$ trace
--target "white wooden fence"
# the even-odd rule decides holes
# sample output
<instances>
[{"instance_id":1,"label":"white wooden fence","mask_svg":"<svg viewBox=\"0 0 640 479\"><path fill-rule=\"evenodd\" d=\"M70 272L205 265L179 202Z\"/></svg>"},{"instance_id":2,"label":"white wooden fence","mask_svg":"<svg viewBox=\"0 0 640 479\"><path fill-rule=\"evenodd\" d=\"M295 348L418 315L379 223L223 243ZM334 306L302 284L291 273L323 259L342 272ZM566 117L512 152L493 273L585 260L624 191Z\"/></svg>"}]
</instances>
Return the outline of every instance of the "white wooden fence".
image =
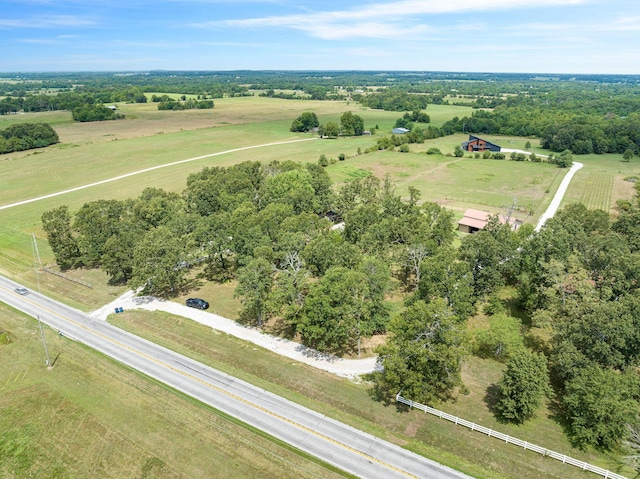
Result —
<instances>
[{"instance_id":1,"label":"white wooden fence","mask_svg":"<svg viewBox=\"0 0 640 479\"><path fill-rule=\"evenodd\" d=\"M513 444L528 450L534 451L546 457L550 457L567 464L572 465L581 469L595 473L607 479L627 479L626 477L607 470L547 449L543 447L524 441L457 417L431 407L403 398L399 392L396 396L396 401L431 414L459 425L465 426L473 431L477 431L508 443Z\"/></svg>"}]
</instances>

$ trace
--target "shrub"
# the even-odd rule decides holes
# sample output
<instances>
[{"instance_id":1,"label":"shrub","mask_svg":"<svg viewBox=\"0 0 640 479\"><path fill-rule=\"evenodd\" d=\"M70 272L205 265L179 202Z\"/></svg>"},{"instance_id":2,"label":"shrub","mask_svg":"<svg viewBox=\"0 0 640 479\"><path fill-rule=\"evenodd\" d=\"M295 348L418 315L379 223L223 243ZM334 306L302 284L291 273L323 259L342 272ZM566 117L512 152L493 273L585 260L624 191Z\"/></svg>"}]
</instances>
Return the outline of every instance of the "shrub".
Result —
<instances>
[{"instance_id":1,"label":"shrub","mask_svg":"<svg viewBox=\"0 0 640 479\"><path fill-rule=\"evenodd\" d=\"M435 147L432 147L428 149L426 153L428 155L433 155L437 154L438 155L442 155L442 153L440 149Z\"/></svg>"},{"instance_id":2,"label":"shrub","mask_svg":"<svg viewBox=\"0 0 640 479\"><path fill-rule=\"evenodd\" d=\"M509 361L503 376L498 383L497 402L495 408L499 417L506 421L520 424L534 416L537 409L541 406L544 396L550 392L549 380L546 359L542 354L535 353L523 348L515 354Z\"/></svg>"}]
</instances>

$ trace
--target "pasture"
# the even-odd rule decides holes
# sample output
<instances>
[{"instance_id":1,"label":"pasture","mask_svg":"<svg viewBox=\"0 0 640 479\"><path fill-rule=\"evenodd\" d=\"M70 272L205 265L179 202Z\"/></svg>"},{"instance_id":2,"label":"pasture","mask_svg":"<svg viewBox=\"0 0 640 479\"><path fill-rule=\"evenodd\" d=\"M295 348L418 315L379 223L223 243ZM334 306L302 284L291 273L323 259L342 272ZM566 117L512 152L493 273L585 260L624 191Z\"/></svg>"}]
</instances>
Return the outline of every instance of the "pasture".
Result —
<instances>
[{"instance_id":1,"label":"pasture","mask_svg":"<svg viewBox=\"0 0 640 479\"><path fill-rule=\"evenodd\" d=\"M287 100L258 97L216 99L214 110L158 111L156 104L118 104L118 110L127 117L123 120L88 123L73 123L70 112L49 112L0 116L0 128L16 122L49 121L60 135L61 143L50 148L0 155L0 208L11 203L38 197L151 168L160 168L77 191L0 211L0 271L33 287L39 282L44 290L82 309L93 309L113 299L122 290L105 285L105 276L97 272L82 270L69 272L93 284L94 288L88 291L55 277L36 278L32 237L34 233L43 263L52 265L54 261L41 228L40 219L43 212L65 204L73 213L86 202L101 199L123 199L136 197L148 186L175 192L183 191L188 175L209 166L225 166L247 160L316 162L322 154L335 159L342 153L347 159L327 166L327 171L336 185L365 174L390 175L400 194L406 194L409 186L419 188L425 201L436 201L455 211L459 217L468 206L499 213L516 202L518 218L534 223L550 202L565 171L548 164L476 159L469 154L461 159L447 155L468 136L459 134L410 145L410 152L378 151L357 155L374 145L378 136L389 133L400 113L365 109L354 103L334 101ZM640 174L638 163L624 163L618 155L591 155L577 158L586 164L572 182L564 202L587 201L590 207L612 209L617 199L633 197L633 185L622 178ZM304 111L315 111L321 122L338 121L343 111L352 111L362 116L365 124L376 135L351 138L319 139L313 134L296 134L289 132L291 121ZM435 126L453 117L471 114L471 108L446 105L430 105L427 110ZM509 148L523 148L528 139L488 135L487 139ZM189 159L246 147L301 139L311 140L242 150L185 162ZM438 147L444 155L425 155L426 150ZM532 150L540 153L538 142L533 140ZM588 183L590 176L601 186ZM606 175L614 180L602 184Z\"/></svg>"},{"instance_id":2,"label":"pasture","mask_svg":"<svg viewBox=\"0 0 640 479\"><path fill-rule=\"evenodd\" d=\"M344 152L346 159L326 167L336 186L362 175L390 176L403 196L411 185L422 191L422 200L439 202L460 215L467 206L500 213L516 199L519 217L533 223L547 206L566 171L544 163L516 162L447 156L467 135L455 135L410 146L410 152L385 151L357 154L374 145L377 137L388 133L401 113L361 109L357 104L247 97L215 100L214 110L158 111L155 104L118 104L118 111L126 115L124 120L82 124L73 122L68 111L0 117L0 129L14 122L49 121L62 138L59 146L0 156L0 206L183 160L244 147L302 139L312 140L243 150L181 163L0 211L0 272L87 312L115 299L125 288L109 286L102 271L74 270L67 274L93 284L91 289L36 270L32 233L44 264L55 263L40 224L41 213L64 204L73 212L90 200L132 198L150 186L180 193L185 188L187 176L208 166L225 166L247 160L316 162L321 154L334 159ZM0 422L1 440L20 455L6 467L23 469L36 476L49 463L58 477L85 476L100 470L102 477L332 477L333 472L302 454L215 413L88 350L46 331L53 351L61 356L53 371L45 370L34 322L0 305L0 330L8 331L16 341L0 347ZM368 388L295 363L180 318L157 314L128 312L113 319L116 324L346 422L477 476L491 478L581 478L590 476L413 411L405 414L370 399ZM465 365L464 376L471 393L442 409L610 469L617 466L598 453L582 453L573 449L547 409L524 427L498 425L483 403L488 386L500 375L502 366L487 360ZM623 163L619 155L575 157L585 165L572 182L564 203L583 200L589 207L612 208L617 199L633 197L633 185L622 178L640 174L638 163ZM377 129L376 135L329 140L288 132L293 119L306 110L316 112L321 122L338 121L342 112L351 110L363 117L366 129ZM471 112L471 108L430 105L427 111L434 125ZM229 285L225 285L224 302L216 312L233 318L238 306ZM527 139L490 136L486 138L508 148L524 148ZM444 155L425 155L430 147L440 148ZM533 140L535 153L544 153Z\"/></svg>"}]
</instances>

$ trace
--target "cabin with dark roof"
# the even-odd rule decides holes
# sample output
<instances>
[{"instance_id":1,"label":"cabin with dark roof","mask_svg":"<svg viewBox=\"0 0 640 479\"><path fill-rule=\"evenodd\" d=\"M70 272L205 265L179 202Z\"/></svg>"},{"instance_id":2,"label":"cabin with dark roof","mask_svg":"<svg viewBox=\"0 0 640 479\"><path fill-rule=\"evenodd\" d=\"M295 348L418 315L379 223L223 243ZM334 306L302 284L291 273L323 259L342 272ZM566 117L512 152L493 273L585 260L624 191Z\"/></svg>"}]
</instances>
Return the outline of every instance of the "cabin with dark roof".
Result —
<instances>
[{"instance_id":1,"label":"cabin with dark roof","mask_svg":"<svg viewBox=\"0 0 640 479\"><path fill-rule=\"evenodd\" d=\"M500 152L502 148L498 145L473 135L469 135L469 140L463 143L462 144L462 149L466 151L473 152L482 152L487 150L495 152Z\"/></svg>"}]
</instances>

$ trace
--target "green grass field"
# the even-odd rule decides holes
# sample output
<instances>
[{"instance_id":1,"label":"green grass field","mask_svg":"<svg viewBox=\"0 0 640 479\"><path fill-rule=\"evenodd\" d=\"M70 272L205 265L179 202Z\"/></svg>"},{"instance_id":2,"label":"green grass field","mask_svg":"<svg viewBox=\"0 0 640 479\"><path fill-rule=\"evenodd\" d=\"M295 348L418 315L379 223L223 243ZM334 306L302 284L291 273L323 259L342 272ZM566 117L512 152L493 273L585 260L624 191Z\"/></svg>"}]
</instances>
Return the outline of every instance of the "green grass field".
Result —
<instances>
[{"instance_id":1,"label":"green grass field","mask_svg":"<svg viewBox=\"0 0 640 479\"><path fill-rule=\"evenodd\" d=\"M163 386L45 328L51 358L57 358L51 371L44 364L44 353L36 322L0 305L0 328L10 333L13 342L0 345L0 477L69 478L73 477L128 478L219 478L282 477L286 478L349 477L285 444Z\"/></svg>"},{"instance_id":2,"label":"green grass field","mask_svg":"<svg viewBox=\"0 0 640 479\"><path fill-rule=\"evenodd\" d=\"M410 146L410 153L382 151L356 155L375 144L377 136L388 133L401 113L363 109L354 103L299 101L252 97L215 100L214 110L159 112L154 104L118 104L124 120L82 124L73 122L68 111L0 117L0 129L15 122L48 121L58 131L62 143L46 149L0 155L0 206L156 166L234 148L315 136L288 132L292 120L304 111L316 111L321 122L338 121L342 112L350 110L362 116L368 130L378 126L376 136L311 141L247 150L184 163L17 207L0 210L0 273L87 312L118 298L125 288L108 286L104 273L94 270L74 270L67 274L91 283L92 289L37 270L32 233L44 264L55 263L40 224L41 213L64 204L73 212L86 202L99 199L123 199L137 196L148 186L179 192L185 188L187 176L207 166L233 164L244 160L316 162L321 154L334 159L344 152L347 160L330 165L327 170L336 185L367 174L390 175L403 195L411 185L421 190L423 200L437 201L459 214L468 206L500 213L516 199L519 217L533 223L548 205L565 172L548 164L446 157L467 135L455 135ZM0 305L0 330L7 331L0 345L0 453L12 460L0 462L0 477L39 477L47 467L51 477L315 477L331 477L333 473L312 460L203 407L48 331L53 352L61 354L52 372L42 367L41 345L32 321ZM414 411L407 413L371 401L366 384L355 384L282 358L179 318L164 315L128 313L118 317L120 325L344 421L477 476L489 478L590 477L584 473ZM486 389L500 374L500 364L476 360L465 366L465 380L471 393L441 407L449 412L610 469L618 465L606 456L574 450L547 410L522 427L498 425L484 403ZM570 186L565 202L581 201L594 208L612 209L617 199L631 198L636 190L623 178L640 174L638 162L622 163L620 155L575 157L585 164ZM471 108L430 105L427 111L435 125L470 114ZM234 319L238 306L229 283L219 296L218 313ZM524 148L527 138L486 137L508 148ZM205 284L199 294L213 296L213 286ZM444 155L425 155L430 147L439 147ZM532 141L535 153L545 153Z\"/></svg>"}]
</instances>

